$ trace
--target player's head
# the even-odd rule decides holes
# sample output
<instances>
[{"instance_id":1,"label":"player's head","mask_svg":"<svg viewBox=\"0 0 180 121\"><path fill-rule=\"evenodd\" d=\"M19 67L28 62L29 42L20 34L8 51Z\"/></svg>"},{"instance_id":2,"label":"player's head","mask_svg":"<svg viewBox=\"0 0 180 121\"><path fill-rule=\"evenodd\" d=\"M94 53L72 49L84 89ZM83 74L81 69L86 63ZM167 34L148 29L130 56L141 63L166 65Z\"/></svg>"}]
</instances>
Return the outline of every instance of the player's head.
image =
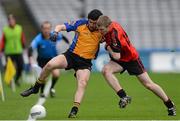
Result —
<instances>
[{"instance_id":1,"label":"player's head","mask_svg":"<svg viewBox=\"0 0 180 121\"><path fill-rule=\"evenodd\" d=\"M94 31L98 29L97 28L96 23L99 17L99 16L103 15L101 11L97 9L93 9L95 10L90 11L88 15L88 27L90 31Z\"/></svg>"},{"instance_id":2,"label":"player's head","mask_svg":"<svg viewBox=\"0 0 180 121\"><path fill-rule=\"evenodd\" d=\"M100 16L98 20L97 21L97 27L101 34L105 35L108 31L108 28L111 23L112 23L111 19L107 16L102 16L104 15Z\"/></svg>"},{"instance_id":3,"label":"player's head","mask_svg":"<svg viewBox=\"0 0 180 121\"><path fill-rule=\"evenodd\" d=\"M16 20L14 15L13 14L9 14L8 16L8 20L9 26L14 27L16 24Z\"/></svg>"},{"instance_id":4,"label":"player's head","mask_svg":"<svg viewBox=\"0 0 180 121\"><path fill-rule=\"evenodd\" d=\"M50 36L50 34L52 26L50 22L48 21L44 21L41 25L41 29L42 33L45 38L49 38Z\"/></svg>"}]
</instances>

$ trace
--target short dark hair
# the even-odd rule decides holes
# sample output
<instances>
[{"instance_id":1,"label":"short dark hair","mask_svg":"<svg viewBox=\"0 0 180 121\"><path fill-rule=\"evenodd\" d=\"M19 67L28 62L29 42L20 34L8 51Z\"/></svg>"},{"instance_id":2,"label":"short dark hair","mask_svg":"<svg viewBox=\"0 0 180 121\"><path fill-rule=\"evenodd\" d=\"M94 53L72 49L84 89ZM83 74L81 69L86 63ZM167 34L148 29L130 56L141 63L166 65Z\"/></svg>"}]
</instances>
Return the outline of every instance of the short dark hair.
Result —
<instances>
[{"instance_id":1,"label":"short dark hair","mask_svg":"<svg viewBox=\"0 0 180 121\"><path fill-rule=\"evenodd\" d=\"M98 19L99 17L99 16L103 15L101 11L97 9L93 9L93 10L89 12L88 17L88 19L90 19L94 21Z\"/></svg>"}]
</instances>

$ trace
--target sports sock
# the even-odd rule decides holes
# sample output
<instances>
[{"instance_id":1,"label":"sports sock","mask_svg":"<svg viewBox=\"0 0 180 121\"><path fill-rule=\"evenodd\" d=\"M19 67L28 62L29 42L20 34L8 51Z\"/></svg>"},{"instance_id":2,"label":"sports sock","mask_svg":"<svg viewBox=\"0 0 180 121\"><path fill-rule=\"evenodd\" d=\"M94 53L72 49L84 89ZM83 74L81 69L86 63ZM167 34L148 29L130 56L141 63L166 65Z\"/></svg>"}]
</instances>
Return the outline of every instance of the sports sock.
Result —
<instances>
[{"instance_id":1,"label":"sports sock","mask_svg":"<svg viewBox=\"0 0 180 121\"><path fill-rule=\"evenodd\" d=\"M39 80L38 78L34 86L35 89L39 89L43 84L44 86L44 82Z\"/></svg>"},{"instance_id":2,"label":"sports sock","mask_svg":"<svg viewBox=\"0 0 180 121\"><path fill-rule=\"evenodd\" d=\"M41 93L45 92L44 91L45 84L42 84L41 87Z\"/></svg>"},{"instance_id":3,"label":"sports sock","mask_svg":"<svg viewBox=\"0 0 180 121\"><path fill-rule=\"evenodd\" d=\"M36 83L41 84L45 84L45 80L43 80L37 79Z\"/></svg>"},{"instance_id":4,"label":"sports sock","mask_svg":"<svg viewBox=\"0 0 180 121\"><path fill-rule=\"evenodd\" d=\"M57 77L53 77L52 80L51 90L53 88L54 88L55 85L58 79Z\"/></svg>"},{"instance_id":5,"label":"sports sock","mask_svg":"<svg viewBox=\"0 0 180 121\"><path fill-rule=\"evenodd\" d=\"M75 107L79 108L80 104L79 102L74 102L73 107Z\"/></svg>"},{"instance_id":6,"label":"sports sock","mask_svg":"<svg viewBox=\"0 0 180 121\"><path fill-rule=\"evenodd\" d=\"M163 103L165 104L167 108L172 108L174 106L173 102L169 99L165 102Z\"/></svg>"},{"instance_id":7,"label":"sports sock","mask_svg":"<svg viewBox=\"0 0 180 121\"><path fill-rule=\"evenodd\" d=\"M117 94L120 98L122 98L126 97L126 92L122 89L118 91Z\"/></svg>"}]
</instances>

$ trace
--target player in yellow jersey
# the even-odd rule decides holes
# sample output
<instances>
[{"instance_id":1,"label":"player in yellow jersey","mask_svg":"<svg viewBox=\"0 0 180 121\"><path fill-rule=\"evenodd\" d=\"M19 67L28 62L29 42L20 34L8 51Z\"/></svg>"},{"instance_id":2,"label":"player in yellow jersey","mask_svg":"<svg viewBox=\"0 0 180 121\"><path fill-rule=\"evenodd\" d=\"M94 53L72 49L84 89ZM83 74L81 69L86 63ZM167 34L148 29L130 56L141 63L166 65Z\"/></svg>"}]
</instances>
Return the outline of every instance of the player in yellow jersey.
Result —
<instances>
[{"instance_id":1,"label":"player in yellow jersey","mask_svg":"<svg viewBox=\"0 0 180 121\"><path fill-rule=\"evenodd\" d=\"M94 9L88 15L88 20L86 19L81 19L74 22L65 23L61 25L57 25L51 39L52 41L56 41L56 38L58 34L58 32L63 31L68 31L66 32L75 31L75 35L72 43L69 49L63 54L57 56L52 59L46 64L41 73L40 76L33 87L21 93L21 96L26 97L32 94L37 94L41 85L45 83L47 78L52 70L57 68L62 69L66 69L66 70L70 69L74 69L77 81L77 88L74 99L74 104L68 117L71 118L75 118L78 111L78 109L82 100L88 80L89 80L92 63L91 62L92 59L96 58L99 47L99 44L101 39L101 35L98 31L96 25L96 23L100 15L101 16L102 14L100 10Z\"/></svg>"}]
</instances>

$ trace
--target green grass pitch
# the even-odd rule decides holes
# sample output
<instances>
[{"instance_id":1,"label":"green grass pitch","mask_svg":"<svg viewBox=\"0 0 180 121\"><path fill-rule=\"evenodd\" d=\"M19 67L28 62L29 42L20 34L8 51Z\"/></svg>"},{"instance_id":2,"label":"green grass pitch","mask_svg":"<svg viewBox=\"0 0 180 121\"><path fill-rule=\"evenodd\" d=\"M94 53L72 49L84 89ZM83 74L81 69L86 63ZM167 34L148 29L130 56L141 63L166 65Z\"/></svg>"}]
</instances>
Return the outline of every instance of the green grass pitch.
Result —
<instances>
[{"instance_id":1,"label":"green grass pitch","mask_svg":"<svg viewBox=\"0 0 180 121\"><path fill-rule=\"evenodd\" d=\"M90 78L84 98L83 102L81 104L77 119L80 120L131 120L135 119L156 120L175 120L180 119L180 74L175 74L171 73L161 74L150 73L150 75L155 82L159 84L172 99L176 105L177 111L177 116L173 117L167 116L166 108L160 99L156 97L153 93L144 88L137 80L135 76L128 76L128 74L117 74L118 79L119 79L121 84L128 94L128 95L132 97L132 103L124 109L120 109L118 106L119 98L115 93L108 85L100 73L92 73ZM59 81L56 86L56 98L48 98L44 106L46 107L47 113L45 120L68 120L67 117L73 103L73 100L76 87L76 81L74 77L72 72L68 72L66 73L62 73ZM17 90L14 94L9 87L5 85L5 91L6 101L4 102L0 101L0 120L26 120L28 116L30 108L35 104L38 98L38 95L33 95L26 98L22 98L19 93L30 86L24 83L20 88L17 88Z\"/></svg>"}]
</instances>

